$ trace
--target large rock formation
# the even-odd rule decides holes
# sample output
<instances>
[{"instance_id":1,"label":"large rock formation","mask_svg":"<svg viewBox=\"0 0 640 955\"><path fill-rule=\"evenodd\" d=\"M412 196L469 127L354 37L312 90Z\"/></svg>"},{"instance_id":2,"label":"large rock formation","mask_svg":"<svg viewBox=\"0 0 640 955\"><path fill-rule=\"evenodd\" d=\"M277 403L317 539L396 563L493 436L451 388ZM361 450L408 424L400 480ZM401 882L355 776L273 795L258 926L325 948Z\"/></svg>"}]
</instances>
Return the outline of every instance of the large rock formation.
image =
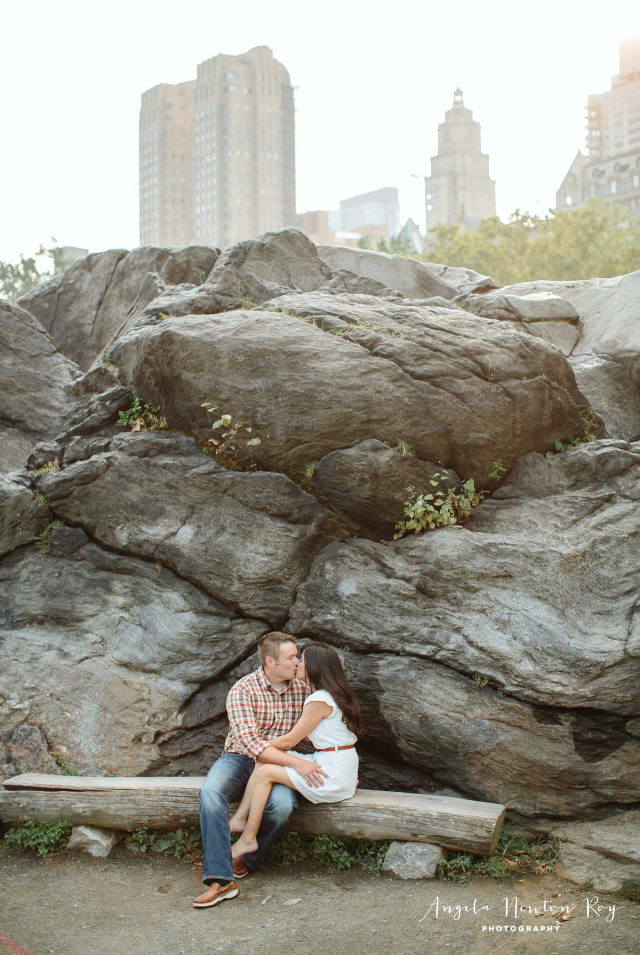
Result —
<instances>
[{"instance_id":1,"label":"large rock formation","mask_svg":"<svg viewBox=\"0 0 640 955\"><path fill-rule=\"evenodd\" d=\"M362 785L446 791L503 802L532 824L559 825L633 806L640 800L639 660L640 443L639 346L632 321L640 299L637 276L580 283L531 283L506 289L476 273L355 250L319 250L293 229L241 243L222 254L209 249L115 251L89 257L22 300L0 309L5 387L0 406L5 471L18 471L0 481L0 766L6 773L65 762L82 773L204 773L223 745L227 688L255 665L255 640L274 626L337 646L363 702L369 736L362 743ZM471 476L487 496L466 523L392 540L409 494L456 487ZM228 415L236 447L215 458L212 425L217 416ZM573 828L568 837L581 853L616 840Z\"/></svg>"}]
</instances>

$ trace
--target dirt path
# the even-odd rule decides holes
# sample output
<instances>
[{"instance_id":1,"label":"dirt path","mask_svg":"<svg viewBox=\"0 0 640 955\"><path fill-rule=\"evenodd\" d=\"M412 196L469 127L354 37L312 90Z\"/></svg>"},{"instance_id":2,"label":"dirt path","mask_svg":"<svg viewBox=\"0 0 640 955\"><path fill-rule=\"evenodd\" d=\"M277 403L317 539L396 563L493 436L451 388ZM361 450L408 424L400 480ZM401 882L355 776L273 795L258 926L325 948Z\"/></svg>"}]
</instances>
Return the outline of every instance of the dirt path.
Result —
<instances>
[{"instance_id":1,"label":"dirt path","mask_svg":"<svg viewBox=\"0 0 640 955\"><path fill-rule=\"evenodd\" d=\"M549 955L580 953L586 955L636 955L640 950L640 906L603 893L581 891L566 881L549 877L504 883L478 878L470 886L434 881L407 882L384 875L369 876L360 868L331 875L308 866L270 867L241 881L239 897L209 910L193 910L191 899L201 891L201 869L186 862L156 855L135 858L118 846L107 860L96 860L82 853L69 853L46 862L34 856L18 856L0 860L0 932L36 955L143 955L207 955L211 953L277 955L422 955L540 952ZM515 896L523 906L575 906L572 918L559 922L555 913L512 915ZM602 907L599 917L585 899L597 896ZM13 951L0 935L0 955ZM469 906L458 916L442 907ZM473 903L494 907L473 913ZM505 917L505 899L509 899L510 915Z\"/></svg>"}]
</instances>

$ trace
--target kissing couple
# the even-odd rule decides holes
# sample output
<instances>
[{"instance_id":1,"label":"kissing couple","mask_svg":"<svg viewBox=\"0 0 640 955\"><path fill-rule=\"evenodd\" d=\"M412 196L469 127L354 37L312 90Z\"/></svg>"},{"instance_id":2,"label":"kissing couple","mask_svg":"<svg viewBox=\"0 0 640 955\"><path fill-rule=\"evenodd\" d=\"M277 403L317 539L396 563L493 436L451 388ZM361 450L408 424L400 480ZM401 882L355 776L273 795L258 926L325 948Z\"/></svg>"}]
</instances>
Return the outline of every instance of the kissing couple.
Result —
<instances>
[{"instance_id":1,"label":"kissing couple","mask_svg":"<svg viewBox=\"0 0 640 955\"><path fill-rule=\"evenodd\" d=\"M259 669L236 682L226 698L229 729L223 752L210 770L200 792L200 820L205 859L202 879L208 889L193 901L194 908L208 908L238 895L237 881L261 866L273 841L283 832L297 806L298 793L313 803L337 802L353 796L357 787L358 761L355 745L363 730L359 706L334 648L314 642L305 646L299 659L294 636L276 631L264 635L258 642ZM292 751L302 741L310 743L316 752L307 756ZM233 817L229 821L229 803L241 800ZM241 834L232 848L231 832Z\"/></svg>"}]
</instances>

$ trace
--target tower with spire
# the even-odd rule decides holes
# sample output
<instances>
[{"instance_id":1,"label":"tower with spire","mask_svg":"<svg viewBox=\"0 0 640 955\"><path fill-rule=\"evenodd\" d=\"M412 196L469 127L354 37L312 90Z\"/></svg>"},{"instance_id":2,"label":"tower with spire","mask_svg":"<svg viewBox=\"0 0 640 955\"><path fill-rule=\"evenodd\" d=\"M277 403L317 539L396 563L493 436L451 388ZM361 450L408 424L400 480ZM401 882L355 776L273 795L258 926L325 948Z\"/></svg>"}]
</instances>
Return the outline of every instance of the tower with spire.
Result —
<instances>
[{"instance_id":1,"label":"tower with spire","mask_svg":"<svg viewBox=\"0 0 640 955\"><path fill-rule=\"evenodd\" d=\"M458 87L454 93L453 106L445 114L445 122L438 125L438 155L431 157L431 175L425 179L426 212L427 234L438 224L457 224L464 228L472 230L477 227L481 219L495 215L495 184L489 175L489 156L482 153L480 124L473 119L472 111L465 107L462 90Z\"/></svg>"}]
</instances>

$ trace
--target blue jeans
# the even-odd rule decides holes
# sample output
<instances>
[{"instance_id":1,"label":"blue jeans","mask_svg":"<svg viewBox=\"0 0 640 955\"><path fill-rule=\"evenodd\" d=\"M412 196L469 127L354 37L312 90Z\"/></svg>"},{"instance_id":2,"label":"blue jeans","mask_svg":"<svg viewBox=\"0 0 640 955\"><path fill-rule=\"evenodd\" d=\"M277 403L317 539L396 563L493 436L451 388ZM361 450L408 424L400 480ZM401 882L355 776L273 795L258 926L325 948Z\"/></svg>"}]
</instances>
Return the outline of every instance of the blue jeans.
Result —
<instances>
[{"instance_id":1,"label":"blue jeans","mask_svg":"<svg viewBox=\"0 0 640 955\"><path fill-rule=\"evenodd\" d=\"M254 760L247 756L229 752L222 755L212 766L200 791L200 821L205 858L203 874L203 882L208 885L219 879L233 880L229 822L229 803L240 800L255 765ZM257 869L263 862L273 842L285 828L297 805L296 792L284 785L277 783L273 785L258 834L259 849L242 857L249 869Z\"/></svg>"}]
</instances>

